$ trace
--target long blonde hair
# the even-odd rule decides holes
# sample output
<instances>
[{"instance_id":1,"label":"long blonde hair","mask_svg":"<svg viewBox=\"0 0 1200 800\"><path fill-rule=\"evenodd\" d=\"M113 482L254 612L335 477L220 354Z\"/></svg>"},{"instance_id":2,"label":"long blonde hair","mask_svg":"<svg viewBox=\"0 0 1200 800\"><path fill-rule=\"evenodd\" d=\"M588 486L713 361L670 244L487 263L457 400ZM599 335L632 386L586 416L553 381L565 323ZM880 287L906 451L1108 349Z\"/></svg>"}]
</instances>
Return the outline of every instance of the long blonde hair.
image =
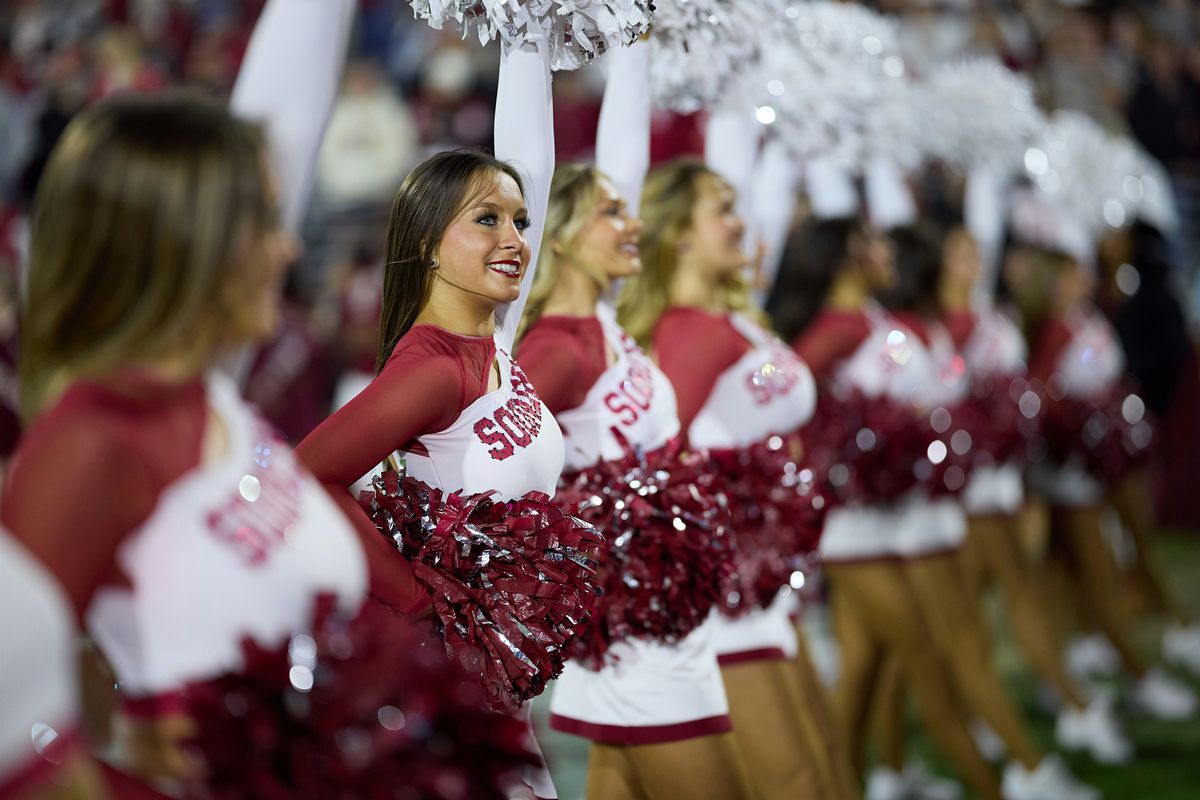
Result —
<instances>
[{"instance_id":1,"label":"long blonde hair","mask_svg":"<svg viewBox=\"0 0 1200 800\"><path fill-rule=\"evenodd\" d=\"M546 303L559 281L563 261L570 258L574 240L588 221L595 209L602 172L593 165L584 162L557 166L551 183L546 223L539 253L536 274L530 289L524 313L518 327L518 340L541 317ZM601 275L592 274L584 264L579 264L587 275L604 286L607 280Z\"/></svg>"},{"instance_id":2,"label":"long blonde hair","mask_svg":"<svg viewBox=\"0 0 1200 800\"><path fill-rule=\"evenodd\" d=\"M245 298L258 274L247 260L256 238L276 224L265 172L265 141L259 127L236 119L214 103L179 93L154 97L124 96L111 98L82 113L68 127L47 165L34 205L27 291L22 307L20 372L23 410L27 418L42 409L54 389L77 377L101 375L120 364L166 358L179 359L200 373L222 349L247 340Z\"/></svg>"},{"instance_id":3,"label":"long blonde hair","mask_svg":"<svg viewBox=\"0 0 1200 800\"><path fill-rule=\"evenodd\" d=\"M651 171L644 185L641 208L643 226L640 243L643 266L641 273L625 282L618 301L618 318L623 328L644 347L649 347L652 334L657 322L669 305L669 292L677 270L680 255L679 240L692 223L693 210L699 196L699 180L706 175L728 186L724 178L696 159L677 159ZM747 276L739 272L725 279L721 293L726 311L746 314L768 327L767 319L753 298L752 287Z\"/></svg>"},{"instance_id":4,"label":"long blonde hair","mask_svg":"<svg viewBox=\"0 0 1200 800\"><path fill-rule=\"evenodd\" d=\"M720 176L697 159L679 159L656 168L649 173L643 188L640 214L643 226L639 242L643 271L625 281L618 302L618 318L622 327L642 345L647 346L654 328L669 302L669 292L679 261L679 239L692 223L693 210L699 195L699 179L706 175L721 180Z\"/></svg>"}]
</instances>

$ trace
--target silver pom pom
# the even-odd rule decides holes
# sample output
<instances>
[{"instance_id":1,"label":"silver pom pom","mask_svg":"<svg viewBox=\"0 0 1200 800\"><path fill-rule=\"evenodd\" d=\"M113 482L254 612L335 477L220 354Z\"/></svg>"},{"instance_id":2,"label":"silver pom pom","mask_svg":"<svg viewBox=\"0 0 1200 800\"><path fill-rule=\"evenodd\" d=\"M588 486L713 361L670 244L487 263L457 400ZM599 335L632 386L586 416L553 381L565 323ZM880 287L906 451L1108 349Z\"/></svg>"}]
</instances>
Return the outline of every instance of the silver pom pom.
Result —
<instances>
[{"instance_id":1,"label":"silver pom pom","mask_svg":"<svg viewBox=\"0 0 1200 800\"><path fill-rule=\"evenodd\" d=\"M715 105L740 76L757 63L762 43L764 24L783 18L786 0L661 0L655 3L655 17L652 31L654 92L657 104L681 113L690 113Z\"/></svg>"},{"instance_id":2,"label":"silver pom pom","mask_svg":"<svg viewBox=\"0 0 1200 800\"><path fill-rule=\"evenodd\" d=\"M876 156L907 167L920 160L921 142L912 118L905 64L899 55L896 21L859 6L822 0L788 5L779 21L763 27L764 42L760 66L749 82L749 90L757 105L759 121L768 125L800 158L829 158L849 168L857 168Z\"/></svg>"},{"instance_id":3,"label":"silver pom pom","mask_svg":"<svg viewBox=\"0 0 1200 800\"><path fill-rule=\"evenodd\" d=\"M943 63L933 68L921 83L912 113L920 122L922 137L930 155L964 171L978 165L1004 175L1020 172L1026 151L1046 121L1035 103L1029 79L1017 75L993 58L977 57Z\"/></svg>"},{"instance_id":4,"label":"silver pom pom","mask_svg":"<svg viewBox=\"0 0 1200 800\"><path fill-rule=\"evenodd\" d=\"M543 40L549 41L552 67L557 70L572 70L581 67L612 46L629 45L648 30L654 8L649 0L409 0L417 17L425 20L435 29L440 30L448 24L461 29L464 38L477 38L482 45L499 36L510 45Z\"/></svg>"},{"instance_id":5,"label":"silver pom pom","mask_svg":"<svg viewBox=\"0 0 1200 800\"><path fill-rule=\"evenodd\" d=\"M1168 232L1177 223L1177 216L1162 167L1128 138L1111 134L1089 117L1079 112L1059 111L1054 113L1040 135L1025 153L1024 164L1027 174L1040 190L1057 205L1070 213L1097 234L1107 228L1120 228L1140 217Z\"/></svg>"}]
</instances>

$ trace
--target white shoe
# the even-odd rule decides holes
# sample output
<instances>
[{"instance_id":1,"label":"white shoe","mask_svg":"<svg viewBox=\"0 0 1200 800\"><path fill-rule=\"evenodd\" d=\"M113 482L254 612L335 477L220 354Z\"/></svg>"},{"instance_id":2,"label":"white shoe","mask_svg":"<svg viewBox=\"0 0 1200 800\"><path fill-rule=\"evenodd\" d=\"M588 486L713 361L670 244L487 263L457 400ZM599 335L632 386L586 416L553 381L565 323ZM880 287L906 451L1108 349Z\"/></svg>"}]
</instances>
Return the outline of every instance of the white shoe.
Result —
<instances>
[{"instance_id":1,"label":"white shoe","mask_svg":"<svg viewBox=\"0 0 1200 800\"><path fill-rule=\"evenodd\" d=\"M1070 773L1057 756L1048 754L1039 764L1036 769L1029 771L1016 762L1010 763L1005 769L1002 782L1001 793L1004 800L1101 800L1101 792L1082 783Z\"/></svg>"},{"instance_id":2,"label":"white shoe","mask_svg":"<svg viewBox=\"0 0 1200 800\"><path fill-rule=\"evenodd\" d=\"M994 764L1003 760L1007 754L1007 748L1005 743L984 720L976 718L969 724L969 731L981 755L988 761Z\"/></svg>"},{"instance_id":3,"label":"white shoe","mask_svg":"<svg viewBox=\"0 0 1200 800\"><path fill-rule=\"evenodd\" d=\"M902 777L903 781L909 792L908 796L916 800L960 800L962 793L961 787L952 780L939 777L930 772L922 762L914 761L906 764Z\"/></svg>"},{"instance_id":4,"label":"white shoe","mask_svg":"<svg viewBox=\"0 0 1200 800\"><path fill-rule=\"evenodd\" d=\"M1121 670L1120 656L1106 638L1097 634L1074 637L1066 648L1065 659L1067 668L1071 675L1079 680L1094 676L1114 676Z\"/></svg>"},{"instance_id":5,"label":"white shoe","mask_svg":"<svg viewBox=\"0 0 1200 800\"><path fill-rule=\"evenodd\" d=\"M1195 676L1200 677L1200 626L1194 623L1188 626L1173 624L1169 626L1164 633L1162 643L1163 654L1166 661L1187 670Z\"/></svg>"},{"instance_id":6,"label":"white shoe","mask_svg":"<svg viewBox=\"0 0 1200 800\"><path fill-rule=\"evenodd\" d=\"M1188 719L1196 715L1198 702L1195 692L1183 683L1157 668L1148 671L1135 685L1130 696L1130 701L1134 707L1143 713L1160 720L1169 721L1179 721Z\"/></svg>"},{"instance_id":7,"label":"white shoe","mask_svg":"<svg viewBox=\"0 0 1200 800\"><path fill-rule=\"evenodd\" d=\"M1113 712L1113 703L1111 694L1101 694L1093 699L1082 711L1066 707L1058 714L1055 731L1055 739L1061 749L1071 751L1085 750L1098 763L1110 765L1128 764L1132 759L1134 752L1133 744L1124 733Z\"/></svg>"},{"instance_id":8,"label":"white shoe","mask_svg":"<svg viewBox=\"0 0 1200 800\"><path fill-rule=\"evenodd\" d=\"M878 766L871 770L865 787L864 800L909 800L908 787L902 774L888 767Z\"/></svg>"}]
</instances>

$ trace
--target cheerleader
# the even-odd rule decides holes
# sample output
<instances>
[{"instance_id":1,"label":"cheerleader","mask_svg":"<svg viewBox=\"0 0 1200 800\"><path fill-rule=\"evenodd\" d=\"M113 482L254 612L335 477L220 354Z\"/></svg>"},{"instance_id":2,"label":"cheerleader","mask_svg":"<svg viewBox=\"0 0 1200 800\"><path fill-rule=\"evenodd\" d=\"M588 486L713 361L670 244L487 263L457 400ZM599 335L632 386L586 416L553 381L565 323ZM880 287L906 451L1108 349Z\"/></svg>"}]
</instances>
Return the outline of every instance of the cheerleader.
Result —
<instances>
[{"instance_id":1,"label":"cheerleader","mask_svg":"<svg viewBox=\"0 0 1200 800\"><path fill-rule=\"evenodd\" d=\"M439 153L413 169L396 196L389 228L377 376L362 392L318 426L296 449L300 457L354 515L365 516L348 490L392 456L406 466L407 474L437 489L469 495L491 492L501 499L518 499L533 491L553 496L564 462L562 433L511 354L542 231L553 164L552 113L548 46L543 40L536 50L508 47L502 56L497 100L496 155L511 159L518 167L478 151L466 150ZM530 787L540 798L557 796L544 768Z\"/></svg>"},{"instance_id":2,"label":"cheerleader","mask_svg":"<svg viewBox=\"0 0 1200 800\"><path fill-rule=\"evenodd\" d=\"M0 666L3 718L0 722L0 797L21 800L61 797L102 800L108 796L93 764L85 757L80 736L80 710L75 662L75 637L69 605L51 576L12 537L0 532L0 593L4 607L10 610L0 624Z\"/></svg>"},{"instance_id":3,"label":"cheerleader","mask_svg":"<svg viewBox=\"0 0 1200 800\"><path fill-rule=\"evenodd\" d=\"M1192 367L1191 346L1182 309L1172 287L1172 269L1167 232L1175 228L1173 208L1153 206L1139 210L1139 218L1128 228L1110 231L1101 241L1097 255L1107 286L1098 303L1112 321L1128 360L1128 372L1138 386L1148 411L1164 422L1172 410L1180 376ZM1147 609L1165 616L1170 621L1163 634L1164 659L1200 676L1200 626L1182 606L1153 550L1155 515L1147 468L1133 469L1108 489L1107 499L1120 518L1135 549L1130 575L1132 587ZM1132 288L1123 283L1127 276L1135 278Z\"/></svg>"},{"instance_id":4,"label":"cheerleader","mask_svg":"<svg viewBox=\"0 0 1200 800\"><path fill-rule=\"evenodd\" d=\"M889 656L894 657L916 697L929 733L973 790L984 798L1001 798L998 781L975 747L963 721L963 711L950 687L950 678L934 648L916 595L902 567L902 560L955 546L955 541L905 536L906 509L897 504L864 501L831 510L818 547L823 570L830 584L831 610L840 651L840 668L835 701L851 756L861 772L867 720L880 670ZM806 222L790 239L769 306L783 335L796 337L794 347L812 369L822 392L855 388L907 400L915 373L928 370L928 356L912 334L874 303L872 295L892 285L896 279L889 241L852 218ZM871 796L889 796L879 787L867 787Z\"/></svg>"},{"instance_id":5,"label":"cheerleader","mask_svg":"<svg viewBox=\"0 0 1200 800\"><path fill-rule=\"evenodd\" d=\"M1087 266L1093 257L1088 233L1055 208L1029 194L1017 196L1013 216L1014 234L1021 243L1009 257L1005 274L1021 309L1031 345L1029 377L1047 387L1046 437L1066 429L1052 420L1070 414L1073 407L1096 409L1119 391L1124 368L1123 355L1109 323L1089 302L1094 280ZM1088 471L1081 432L1071 442L1060 442L1067 451L1030 467L1030 485L1052 506L1052 545L1069 566L1081 604L1119 655L1121 665L1136 681L1130 698L1141 711L1161 719L1187 719L1197 712L1197 699L1194 692L1159 668L1151 666L1134 645L1128 613L1111 590L1117 583L1117 569L1102 530L1101 517L1105 502L1105 478Z\"/></svg>"},{"instance_id":6,"label":"cheerleader","mask_svg":"<svg viewBox=\"0 0 1200 800\"><path fill-rule=\"evenodd\" d=\"M619 314L623 327L640 342L651 342L658 364L674 386L681 428L691 448L706 448L717 458L730 462L773 435L789 436L810 416L813 402L811 375L799 360L749 316L734 312L748 306L739 278L747 263L742 248L744 225L734 207L735 193L724 179L697 161L677 161L651 171L642 195L641 272L626 282L620 297ZM729 609L741 613L737 619L715 616L715 642L738 744L750 767L755 786L762 797L810 796L818 793L816 766L807 754L794 703L794 686L788 659L798 654L787 594L775 586L761 608ZM753 548L742 548L738 570L753 570ZM737 606L739 598L735 592L725 603Z\"/></svg>"},{"instance_id":7,"label":"cheerleader","mask_svg":"<svg viewBox=\"0 0 1200 800\"><path fill-rule=\"evenodd\" d=\"M1120 729L1108 698L1100 694L1091 700L1066 672L1059 643L1052 627L1049 600L1033 577L1035 569L1023 552L1017 520L1025 501L1021 461L985 454L989 463L977 463L961 498L968 520L968 536L962 552L969 588L979 602L986 581L993 579L1000 584L1016 638L1040 677L1060 694L1064 703L1056 721L1055 736L1060 747L1072 750L1084 749L1100 763L1125 763L1133 756L1132 745ZM981 272L978 246L965 227L953 227L946 233L930 230L928 243L912 236L911 243L919 252L923 244L932 249L926 258L914 253L914 289L926 298L926 309L932 311L934 302L955 351L965 360L966 378L974 385L973 395L991 408L999 394L1001 403L1011 402L1015 381L1025 382L1027 348L1021 331L1007 316L992 307L972 307Z\"/></svg>"},{"instance_id":8,"label":"cheerleader","mask_svg":"<svg viewBox=\"0 0 1200 800\"><path fill-rule=\"evenodd\" d=\"M113 668L123 701L116 724L114 761L145 781L178 790L203 775L180 745L193 729L184 687L242 669L242 637L275 647L308 626L317 594L333 595L342 611L353 614L367 593L369 549L390 556L369 537L363 541L316 482L241 398L230 380L212 371L219 357L270 334L279 317L279 286L297 245L280 221L278 207L298 208L305 184L292 173L275 195L262 130L198 99L171 96L113 97L78 116L63 136L42 180L35 214L26 302L23 312L22 390L25 413L32 421L5 486L2 521L60 581L72 608ZM326 109L310 117L321 120L332 102L341 48L348 37L354 2L274 2L265 9L247 57L244 80L259 85L283 68L313 88L306 101ZM405 566L381 557L377 581L397 607L418 608L425 600ZM270 155L314 159L320 129L292 120L287 147ZM259 108L277 122L279 109L264 102Z\"/></svg>"},{"instance_id":9,"label":"cheerleader","mask_svg":"<svg viewBox=\"0 0 1200 800\"><path fill-rule=\"evenodd\" d=\"M1046 758L1030 737L1018 712L1011 702L991 660L984 623L977 604L973 602L960 565L961 548L928 553L902 562L937 647L942 651L964 704L987 722L1006 746L1013 761L1005 771L1005 792L1012 797L1039 796L1034 789L1044 782L1043 773L1067 777L1057 758ZM953 408L965 398L968 385L962 359L956 352L952 338L937 318L935 283L943 258L941 242L924 229L904 228L893 232L900 279L890 298L899 309L894 316L915 333L928 352L931 368L925 389L925 408ZM915 518L932 529L948 518L959 529L965 528L965 519L956 500L947 498L923 501L924 511ZM1068 785L1061 788L1078 797L1088 796L1087 789ZM1096 722L1105 721L1105 705L1097 708ZM1129 755L1118 751L1118 759Z\"/></svg>"},{"instance_id":10,"label":"cheerleader","mask_svg":"<svg viewBox=\"0 0 1200 800\"><path fill-rule=\"evenodd\" d=\"M601 299L611 285L640 271L637 210L626 205L613 180L593 166L570 165L557 168L551 187L545 238L524 319L518 356L535 388L562 427L569 475L592 469L606 476L605 464L623 464L632 452L665 470L688 470L683 461L659 458L679 432L674 393L668 379L617 324L610 304ZM587 794L594 798L750 797L749 776L732 736L726 698L711 641L711 625L693 626L680 637L626 636L567 664L556 684L551 703L550 727L591 740ZM610 69L598 133L597 154L638 194L649 156L649 46L639 43L608 55ZM702 609L683 610L701 624L719 592L720 571L705 567L728 558L703 527L687 527L682 573L650 603L669 609L673 597L705 597ZM618 611L605 605L623 601L620 574L605 582L612 587L598 608L593 626L619 627L632 623L608 619ZM648 540L680 537L670 515L630 534ZM645 544L658 559L672 558L672 545L665 541ZM614 490L637 498L635 489L587 484L585 492ZM615 552L603 568L622 569L622 552ZM707 581L710 586L688 586L687 581ZM625 533L613 529L609 543Z\"/></svg>"}]
</instances>

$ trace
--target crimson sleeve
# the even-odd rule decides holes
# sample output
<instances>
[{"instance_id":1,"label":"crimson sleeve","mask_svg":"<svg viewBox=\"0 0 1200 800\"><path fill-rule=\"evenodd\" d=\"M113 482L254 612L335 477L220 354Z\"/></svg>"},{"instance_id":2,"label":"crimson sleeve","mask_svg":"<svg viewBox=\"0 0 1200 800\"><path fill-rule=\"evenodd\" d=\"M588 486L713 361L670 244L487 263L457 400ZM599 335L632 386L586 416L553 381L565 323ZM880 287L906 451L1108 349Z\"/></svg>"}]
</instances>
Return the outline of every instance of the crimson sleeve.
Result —
<instances>
[{"instance_id":1,"label":"crimson sleeve","mask_svg":"<svg viewBox=\"0 0 1200 800\"><path fill-rule=\"evenodd\" d=\"M578 407L583 403L594 380L589 380L584 368L589 356L573 336L552 331L532 330L521 342L517 351L517 361L531 382L538 395L553 415Z\"/></svg>"},{"instance_id":2,"label":"crimson sleeve","mask_svg":"<svg viewBox=\"0 0 1200 800\"><path fill-rule=\"evenodd\" d=\"M421 616L430 606L429 593L415 578L409 561L398 553L394 545L384 538L355 498L340 487L331 487L326 483L325 488L350 521L362 545L368 568L369 590L372 597L399 613L409 616Z\"/></svg>"},{"instance_id":3,"label":"crimson sleeve","mask_svg":"<svg viewBox=\"0 0 1200 800\"><path fill-rule=\"evenodd\" d=\"M414 359L393 359L361 393L323 422L297 446L296 453L313 474L336 495L372 471L397 449L402 449L420 434L446 428L462 409L462 366L450 357L426 356Z\"/></svg>"},{"instance_id":4,"label":"crimson sleeve","mask_svg":"<svg viewBox=\"0 0 1200 800\"><path fill-rule=\"evenodd\" d=\"M746 352L748 345L738 332L724 320L699 313L668 313L661 319L654 333L653 344L659 366L671 382L676 393L681 429L685 433L706 402L718 378Z\"/></svg>"},{"instance_id":5,"label":"crimson sleeve","mask_svg":"<svg viewBox=\"0 0 1200 800\"><path fill-rule=\"evenodd\" d=\"M965 347L974 331L975 323L974 314L968 311L951 311L945 313L942 318L942 322L949 333L955 344L956 348L961 349Z\"/></svg>"},{"instance_id":6,"label":"crimson sleeve","mask_svg":"<svg viewBox=\"0 0 1200 800\"><path fill-rule=\"evenodd\" d=\"M833 324L826 320L819 318L793 342L793 348L809 367L819 385L831 377L836 366L844 359L851 355L866 337L866 330L851 325Z\"/></svg>"},{"instance_id":7,"label":"crimson sleeve","mask_svg":"<svg viewBox=\"0 0 1200 800\"><path fill-rule=\"evenodd\" d=\"M41 429L36 440L20 451L9 475L0 512L0 521L56 576L81 620L98 586L110 581L117 568L116 554L123 539L146 520L155 506L158 491L150 469L139 452L114 432L87 417L60 419L54 427Z\"/></svg>"},{"instance_id":8,"label":"crimson sleeve","mask_svg":"<svg viewBox=\"0 0 1200 800\"><path fill-rule=\"evenodd\" d=\"M1063 350L1069 345L1073 337L1070 326L1060 319L1051 319L1045 323L1037 336L1029 366L1029 376L1046 382L1054 373Z\"/></svg>"}]
</instances>

